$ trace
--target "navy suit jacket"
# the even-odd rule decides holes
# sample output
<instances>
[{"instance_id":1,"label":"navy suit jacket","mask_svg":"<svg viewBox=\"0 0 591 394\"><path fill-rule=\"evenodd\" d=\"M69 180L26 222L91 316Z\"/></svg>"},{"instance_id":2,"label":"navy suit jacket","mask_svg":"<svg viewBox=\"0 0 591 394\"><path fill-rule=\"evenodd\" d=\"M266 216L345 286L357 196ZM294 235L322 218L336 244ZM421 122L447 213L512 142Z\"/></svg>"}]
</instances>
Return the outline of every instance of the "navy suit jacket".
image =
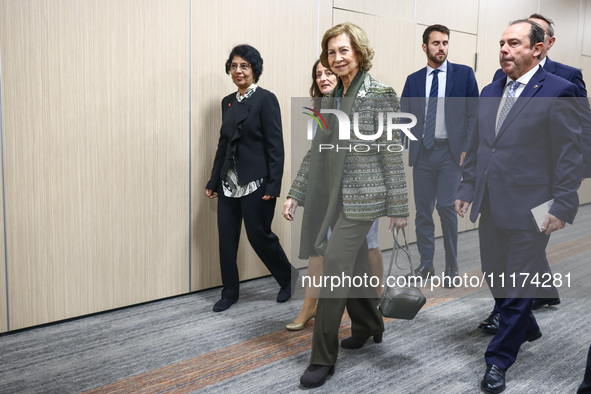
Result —
<instances>
[{"instance_id":1,"label":"navy suit jacket","mask_svg":"<svg viewBox=\"0 0 591 394\"><path fill-rule=\"evenodd\" d=\"M470 218L474 223L481 211L485 190L488 189L492 217L498 227L513 230L529 230L534 229L530 209L554 198L550 213L571 224L578 209L577 189L580 185L582 173L582 159L578 138L580 131L580 113L575 97L579 94L575 85L540 68L531 79L513 105L496 137L495 132L496 117L506 79L498 79L483 89L481 96L476 127L463 168L463 178L457 195L458 199L473 203Z\"/></svg>"},{"instance_id":2,"label":"navy suit jacket","mask_svg":"<svg viewBox=\"0 0 591 394\"><path fill-rule=\"evenodd\" d=\"M267 178L265 194L278 197L280 192L284 163L284 152L280 108L276 96L272 93L258 86L254 94L248 99L238 103L235 92L227 96L222 100L222 124L216 153L210 179L207 184L206 188L217 192L218 186L221 179L225 179L228 169L235 165L240 183L244 184L262 178Z\"/></svg>"},{"instance_id":3,"label":"navy suit jacket","mask_svg":"<svg viewBox=\"0 0 591 394\"><path fill-rule=\"evenodd\" d=\"M558 62L553 61L547 56L544 66L544 70L550 73L558 76L576 85L579 91L579 97L584 98L580 101L582 112L582 133L580 141L583 155L583 160L584 164L583 175L586 178L591 178L591 110L587 96L586 86L582 76L581 70ZM502 69L498 69L493 77L493 81L506 77Z\"/></svg>"},{"instance_id":4,"label":"navy suit jacket","mask_svg":"<svg viewBox=\"0 0 591 394\"><path fill-rule=\"evenodd\" d=\"M461 153L467 151L469 144L469 139L475 122L477 107L477 98L479 94L477 83L472 69L467 66L448 62L447 68L445 100L445 121L450 149L455 162L459 165ZM412 167L417 159L425 124L426 92L426 83L427 71L426 67L408 76L403 91L401 99L401 111L413 113L417 118L417 125L411 131L418 141L410 141L409 152L409 163Z\"/></svg>"}]
</instances>

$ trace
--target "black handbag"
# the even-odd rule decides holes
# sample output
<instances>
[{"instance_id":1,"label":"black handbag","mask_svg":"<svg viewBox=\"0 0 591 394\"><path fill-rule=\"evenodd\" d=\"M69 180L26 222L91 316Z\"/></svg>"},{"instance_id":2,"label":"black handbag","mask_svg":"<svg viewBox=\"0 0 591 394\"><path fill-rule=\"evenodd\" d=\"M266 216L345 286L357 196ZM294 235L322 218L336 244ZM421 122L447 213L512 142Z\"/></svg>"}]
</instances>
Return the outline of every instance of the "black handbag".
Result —
<instances>
[{"instance_id":1,"label":"black handbag","mask_svg":"<svg viewBox=\"0 0 591 394\"><path fill-rule=\"evenodd\" d=\"M426 298L418 287L411 286L395 287L391 287L387 286L378 304L378 308L384 317L411 320L413 319L426 302ZM389 269L386 279L389 280L393 264L396 262L397 267L399 268L397 261L399 251L402 251L407 257L409 264L411 276L416 276L415 271L412 264L410 252L406 238L405 232L403 227L402 232L404 239L404 247L399 244L397 230L393 231L394 244L391 256Z\"/></svg>"}]
</instances>

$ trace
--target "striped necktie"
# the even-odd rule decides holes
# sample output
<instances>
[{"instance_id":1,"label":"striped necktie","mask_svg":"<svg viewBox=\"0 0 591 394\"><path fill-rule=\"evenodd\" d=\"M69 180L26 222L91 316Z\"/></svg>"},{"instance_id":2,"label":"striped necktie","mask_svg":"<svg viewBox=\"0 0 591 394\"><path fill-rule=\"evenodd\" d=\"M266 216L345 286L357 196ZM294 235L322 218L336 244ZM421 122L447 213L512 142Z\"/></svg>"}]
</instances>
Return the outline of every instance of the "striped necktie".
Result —
<instances>
[{"instance_id":1,"label":"striped necktie","mask_svg":"<svg viewBox=\"0 0 591 394\"><path fill-rule=\"evenodd\" d=\"M438 94L439 89L438 78L438 73L441 71L436 69L432 71L432 81L429 96L425 126L423 137L423 144L425 148L430 149L433 147L435 139L435 129L437 108Z\"/></svg>"},{"instance_id":2,"label":"striped necktie","mask_svg":"<svg viewBox=\"0 0 591 394\"><path fill-rule=\"evenodd\" d=\"M499 116L495 131L495 136L497 135L510 110L513 105L515 101L515 92L520 83L515 81L510 81L508 84L509 90L506 99L499 115Z\"/></svg>"}]
</instances>

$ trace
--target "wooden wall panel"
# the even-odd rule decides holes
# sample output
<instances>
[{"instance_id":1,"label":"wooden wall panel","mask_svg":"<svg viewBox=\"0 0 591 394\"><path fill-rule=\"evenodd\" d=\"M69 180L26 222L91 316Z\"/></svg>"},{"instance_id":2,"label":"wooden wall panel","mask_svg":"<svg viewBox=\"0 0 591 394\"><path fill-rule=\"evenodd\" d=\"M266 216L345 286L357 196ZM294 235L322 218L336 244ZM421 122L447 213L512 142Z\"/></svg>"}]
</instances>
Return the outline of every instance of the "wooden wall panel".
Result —
<instances>
[{"instance_id":1,"label":"wooden wall panel","mask_svg":"<svg viewBox=\"0 0 591 394\"><path fill-rule=\"evenodd\" d=\"M477 79L480 89L490 83L494 74L499 67L499 41L504 31L507 27L510 21L528 16L532 13L538 11L538 0L522 0L517 2L512 0L481 0L480 7L480 13L478 31L478 44L479 62L477 70ZM506 12L510 9L510 13Z\"/></svg>"},{"instance_id":2,"label":"wooden wall panel","mask_svg":"<svg viewBox=\"0 0 591 394\"><path fill-rule=\"evenodd\" d=\"M439 0L415 0L416 10L416 22L428 26L434 24L441 24L445 25L451 30L460 31L466 33L476 34L478 27L477 23L478 19L479 5L479 0L455 0L443 2Z\"/></svg>"},{"instance_id":3,"label":"wooden wall panel","mask_svg":"<svg viewBox=\"0 0 591 394\"><path fill-rule=\"evenodd\" d=\"M586 80L590 82L586 82L587 86L588 95L589 97L589 92L591 89L590 85L591 85L591 55L589 56L582 56L581 59L581 68L583 75L583 76Z\"/></svg>"},{"instance_id":4,"label":"wooden wall panel","mask_svg":"<svg viewBox=\"0 0 591 394\"><path fill-rule=\"evenodd\" d=\"M591 180L588 178L583 181L580 188L579 189L578 194L579 192L579 203L582 204L587 204L591 203Z\"/></svg>"},{"instance_id":5,"label":"wooden wall panel","mask_svg":"<svg viewBox=\"0 0 591 394\"><path fill-rule=\"evenodd\" d=\"M189 71L188 2L161 0L109 0L98 2L92 0L18 1L5 0L0 2L3 92L9 292L11 329L19 328L183 293L189 291L188 265L189 159Z\"/></svg>"},{"instance_id":6,"label":"wooden wall panel","mask_svg":"<svg viewBox=\"0 0 591 394\"><path fill-rule=\"evenodd\" d=\"M582 55L591 56L591 0L585 0L583 4L583 8L584 18L582 29L583 33L582 44Z\"/></svg>"},{"instance_id":7,"label":"wooden wall panel","mask_svg":"<svg viewBox=\"0 0 591 394\"><path fill-rule=\"evenodd\" d=\"M220 101L224 96L237 90L229 76L225 74L224 65L230 51L237 44L248 43L259 50L264 60L264 70L258 84L274 93L278 98L281 108L284 132L285 151L290 152L292 148L290 135L291 97L307 97L310 84L311 67L317 57L319 36L330 26L330 2L311 0L292 2L288 8L273 0L251 1L226 0L219 2L192 2L192 116L193 188L191 225L193 230L192 241L192 291L221 284L219 269L218 242L216 217L217 201L210 201L203 195L205 184L209 178L219 134L221 119ZM281 197L278 199L273 229L279 237L287 255L291 256L291 225L281 217L281 208L292 180L290 156L286 156L286 167L284 173ZM267 270L252 250L243 231L238 262L241 280L268 274ZM244 28L256 20L256 28Z\"/></svg>"},{"instance_id":8,"label":"wooden wall panel","mask_svg":"<svg viewBox=\"0 0 591 394\"><path fill-rule=\"evenodd\" d=\"M351 11L360 14L365 14L382 17L382 18L389 19L401 20L413 23L414 19L415 8L414 1L402 0L377 0L367 1L345 0L334 0L334 6L335 10ZM394 23L391 21L387 22L385 20L381 23Z\"/></svg>"},{"instance_id":9,"label":"wooden wall panel","mask_svg":"<svg viewBox=\"0 0 591 394\"><path fill-rule=\"evenodd\" d=\"M448 53L448 60L454 63L463 64L474 68L475 62L475 56L477 48L477 39L476 35L463 33L457 31L451 30L450 35ZM427 62L426 55L422 49L422 35L427 25L417 25L416 30L416 35L414 39L416 43L414 51L415 68L413 72L426 66Z\"/></svg>"},{"instance_id":10,"label":"wooden wall panel","mask_svg":"<svg viewBox=\"0 0 591 394\"><path fill-rule=\"evenodd\" d=\"M334 24L349 22L355 23L365 30L375 51L373 66L370 71L371 75L379 81L394 88L399 95L401 94L407 75L414 72L413 60L407 55L415 50L413 45L414 37L414 24L410 22L400 21L393 22L387 18L335 9L333 15Z\"/></svg>"},{"instance_id":11,"label":"wooden wall panel","mask_svg":"<svg viewBox=\"0 0 591 394\"><path fill-rule=\"evenodd\" d=\"M0 333L8 331L8 315L7 292L6 261L5 256L4 227L4 213L2 209L0 212ZM0 210L3 205L4 198L3 195L3 186L0 190ZM0 113L0 128L2 123L2 114ZM2 108L1 103L1 96L0 98L0 112ZM1 58L1 51L0 53L0 60ZM1 80L0 85L1 87Z\"/></svg>"},{"instance_id":12,"label":"wooden wall panel","mask_svg":"<svg viewBox=\"0 0 591 394\"><path fill-rule=\"evenodd\" d=\"M540 4L539 13L553 20L555 24L555 33L556 41L549 52L548 56L552 59L574 67L581 67L581 53L580 49L582 44L583 26L579 24L579 18L581 14L581 0L563 0L559 1L547 0L540 0ZM522 16L527 18L534 11Z\"/></svg>"}]
</instances>

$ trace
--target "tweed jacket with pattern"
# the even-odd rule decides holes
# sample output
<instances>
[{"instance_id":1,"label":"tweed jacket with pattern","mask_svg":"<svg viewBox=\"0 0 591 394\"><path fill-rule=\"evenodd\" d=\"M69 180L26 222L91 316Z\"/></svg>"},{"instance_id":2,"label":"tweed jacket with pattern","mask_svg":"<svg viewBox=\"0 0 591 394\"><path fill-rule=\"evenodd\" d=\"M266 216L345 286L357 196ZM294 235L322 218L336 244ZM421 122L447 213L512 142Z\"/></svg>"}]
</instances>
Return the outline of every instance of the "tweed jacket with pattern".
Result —
<instances>
[{"instance_id":1,"label":"tweed jacket with pattern","mask_svg":"<svg viewBox=\"0 0 591 394\"><path fill-rule=\"evenodd\" d=\"M343 100L340 109L349 115L350 123L350 140L339 140L336 116L326 115L329 131L319 129L305 157L287 196L298 201L299 206L305 206L302 230L302 240L300 252L300 258L321 254L326 240L326 232L338 212L341 205L345 217L351 220L372 221L382 216L407 217L409 213L406 181L402 155L399 149L401 142L398 130L394 131L392 140L387 140L386 125L386 113L399 111L399 102L395 90L377 81L367 73L361 70L353 81L345 97L355 95L348 101ZM358 113L358 129L362 135L376 135L378 131L380 112L383 118L383 133L371 141L358 139L354 133L354 113ZM342 85L340 81L338 86L322 100L322 108L336 108L336 94ZM321 145L325 147L332 145L340 148L319 150ZM309 244L316 245L312 249Z\"/></svg>"}]
</instances>

